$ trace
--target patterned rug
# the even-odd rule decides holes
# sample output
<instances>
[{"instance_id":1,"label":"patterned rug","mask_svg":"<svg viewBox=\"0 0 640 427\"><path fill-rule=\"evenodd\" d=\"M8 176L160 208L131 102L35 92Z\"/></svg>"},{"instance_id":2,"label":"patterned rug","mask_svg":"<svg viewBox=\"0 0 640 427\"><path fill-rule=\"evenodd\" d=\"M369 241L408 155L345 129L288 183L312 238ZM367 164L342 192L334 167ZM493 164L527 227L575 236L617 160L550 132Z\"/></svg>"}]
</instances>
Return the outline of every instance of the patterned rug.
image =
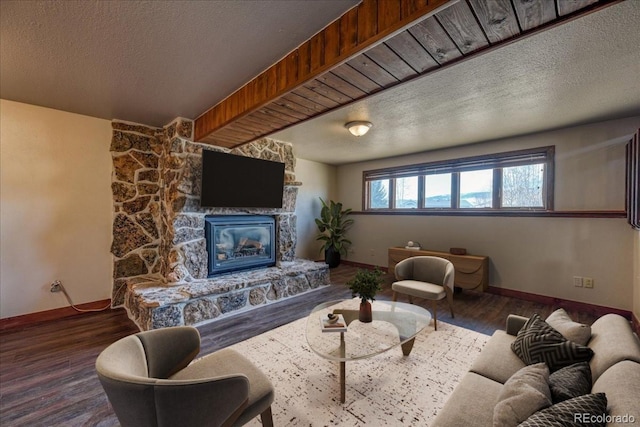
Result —
<instances>
[{"instance_id":1,"label":"patterned rug","mask_svg":"<svg viewBox=\"0 0 640 427\"><path fill-rule=\"evenodd\" d=\"M276 390L276 396L272 408L275 426L428 426L487 342L488 336L439 321L439 331L434 331L432 325L417 336L412 352L408 357L404 357L399 347L365 360L346 362L346 403L340 403L339 364L321 358L310 350L305 339L306 317L232 346L261 368L271 380ZM260 426L259 417L246 425Z\"/></svg>"}]
</instances>

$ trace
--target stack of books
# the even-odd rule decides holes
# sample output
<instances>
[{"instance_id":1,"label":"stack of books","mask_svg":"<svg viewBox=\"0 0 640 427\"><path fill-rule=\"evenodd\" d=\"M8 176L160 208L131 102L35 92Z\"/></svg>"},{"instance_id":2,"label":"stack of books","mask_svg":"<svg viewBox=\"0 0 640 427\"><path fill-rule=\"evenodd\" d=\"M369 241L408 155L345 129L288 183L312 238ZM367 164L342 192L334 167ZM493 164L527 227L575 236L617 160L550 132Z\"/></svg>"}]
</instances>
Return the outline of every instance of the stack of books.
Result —
<instances>
[{"instance_id":1,"label":"stack of books","mask_svg":"<svg viewBox=\"0 0 640 427\"><path fill-rule=\"evenodd\" d=\"M327 317L320 318L322 332L347 332L347 326L342 314L337 314L338 318L335 322L331 323Z\"/></svg>"}]
</instances>

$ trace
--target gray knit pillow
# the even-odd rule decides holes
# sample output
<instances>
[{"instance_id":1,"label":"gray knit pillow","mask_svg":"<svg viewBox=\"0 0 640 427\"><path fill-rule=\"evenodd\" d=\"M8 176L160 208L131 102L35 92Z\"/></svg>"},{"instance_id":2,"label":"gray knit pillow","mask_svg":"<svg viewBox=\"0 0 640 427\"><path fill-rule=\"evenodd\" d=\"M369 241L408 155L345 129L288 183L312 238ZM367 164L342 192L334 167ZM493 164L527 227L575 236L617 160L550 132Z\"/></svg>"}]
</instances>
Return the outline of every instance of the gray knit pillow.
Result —
<instances>
[{"instance_id":1,"label":"gray knit pillow","mask_svg":"<svg viewBox=\"0 0 640 427\"><path fill-rule=\"evenodd\" d=\"M526 366L515 373L505 382L498 396L498 402L494 408L493 421L493 426L505 427L514 426L524 421L535 412L552 404L551 396L548 383L549 373L548 367L543 363Z\"/></svg>"},{"instance_id":2,"label":"gray knit pillow","mask_svg":"<svg viewBox=\"0 0 640 427\"><path fill-rule=\"evenodd\" d=\"M553 312L547 317L546 322L548 324L559 332L568 340L580 345L586 345L590 339L591 335L591 327L588 325L575 322L571 319L564 309L560 308Z\"/></svg>"}]
</instances>

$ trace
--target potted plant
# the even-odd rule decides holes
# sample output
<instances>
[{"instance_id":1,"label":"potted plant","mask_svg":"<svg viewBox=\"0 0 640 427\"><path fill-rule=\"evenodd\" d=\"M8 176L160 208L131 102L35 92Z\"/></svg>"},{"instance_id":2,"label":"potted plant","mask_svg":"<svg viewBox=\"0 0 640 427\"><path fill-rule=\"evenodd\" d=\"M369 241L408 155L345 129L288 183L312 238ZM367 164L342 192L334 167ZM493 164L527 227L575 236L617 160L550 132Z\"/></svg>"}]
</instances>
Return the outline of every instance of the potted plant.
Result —
<instances>
[{"instance_id":1,"label":"potted plant","mask_svg":"<svg viewBox=\"0 0 640 427\"><path fill-rule=\"evenodd\" d=\"M381 290L382 278L382 271L376 267L374 270L363 269L359 269L353 278L347 281L346 284L352 292L352 297L359 297L361 300L359 316L359 320L366 323L372 321L372 310L370 301L375 300L376 293Z\"/></svg>"},{"instance_id":2,"label":"potted plant","mask_svg":"<svg viewBox=\"0 0 640 427\"><path fill-rule=\"evenodd\" d=\"M348 247L352 242L345 237L345 233L353 223L353 219L347 218L351 213L352 209L343 209L342 203L337 203L330 200L328 205L321 197L322 207L320 217L315 219L316 224L320 232L315 240L323 241L324 243L320 250L325 252L325 261L331 268L335 268L340 264L341 254L346 256Z\"/></svg>"}]
</instances>

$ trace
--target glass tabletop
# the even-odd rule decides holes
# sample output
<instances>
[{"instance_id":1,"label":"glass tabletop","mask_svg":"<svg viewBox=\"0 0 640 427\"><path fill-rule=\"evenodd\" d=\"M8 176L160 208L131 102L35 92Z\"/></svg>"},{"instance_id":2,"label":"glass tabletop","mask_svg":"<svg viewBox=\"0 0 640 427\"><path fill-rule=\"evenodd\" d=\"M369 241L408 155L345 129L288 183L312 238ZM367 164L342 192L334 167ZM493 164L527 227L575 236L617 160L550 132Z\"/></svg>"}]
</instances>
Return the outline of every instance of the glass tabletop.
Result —
<instances>
[{"instance_id":1,"label":"glass tabletop","mask_svg":"<svg viewBox=\"0 0 640 427\"><path fill-rule=\"evenodd\" d=\"M411 340L430 323L431 315L427 310L419 306L405 303L386 301L372 301L373 322L363 323L358 320L360 298L355 298L350 300L341 300L325 302L315 307L307 319L306 332L306 339L312 351L324 358L336 361L347 361L367 358L384 352ZM327 319L328 313L342 314L348 326L346 332L342 333L334 331L324 332L321 326L322 320Z\"/></svg>"}]
</instances>

